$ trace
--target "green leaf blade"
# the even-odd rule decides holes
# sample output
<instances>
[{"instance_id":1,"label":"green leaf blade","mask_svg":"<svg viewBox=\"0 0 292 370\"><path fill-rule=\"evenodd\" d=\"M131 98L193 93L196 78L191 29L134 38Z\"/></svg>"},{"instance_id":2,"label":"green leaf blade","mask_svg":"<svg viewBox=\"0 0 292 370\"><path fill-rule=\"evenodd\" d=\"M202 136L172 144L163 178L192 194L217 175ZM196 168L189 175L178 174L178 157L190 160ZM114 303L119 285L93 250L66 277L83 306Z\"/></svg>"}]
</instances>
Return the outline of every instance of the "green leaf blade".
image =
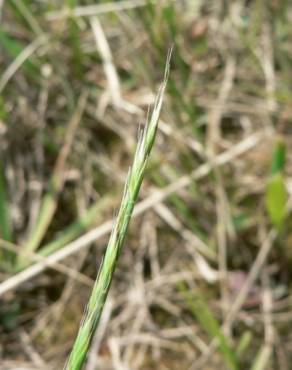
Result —
<instances>
[{"instance_id":1,"label":"green leaf blade","mask_svg":"<svg viewBox=\"0 0 292 370\"><path fill-rule=\"evenodd\" d=\"M266 196L266 208L270 219L272 223L275 227L280 228L285 220L287 212L287 193L284 181L283 175L279 173L272 176L269 180L267 185Z\"/></svg>"}]
</instances>

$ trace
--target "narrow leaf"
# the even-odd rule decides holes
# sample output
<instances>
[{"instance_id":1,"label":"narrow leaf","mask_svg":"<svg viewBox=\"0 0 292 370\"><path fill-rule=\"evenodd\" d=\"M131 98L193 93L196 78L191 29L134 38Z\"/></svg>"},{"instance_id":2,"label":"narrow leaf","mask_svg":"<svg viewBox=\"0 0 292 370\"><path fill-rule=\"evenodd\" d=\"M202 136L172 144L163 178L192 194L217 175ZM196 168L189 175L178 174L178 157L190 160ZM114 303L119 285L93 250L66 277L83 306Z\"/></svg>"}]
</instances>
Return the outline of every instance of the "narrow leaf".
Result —
<instances>
[{"instance_id":1,"label":"narrow leaf","mask_svg":"<svg viewBox=\"0 0 292 370\"><path fill-rule=\"evenodd\" d=\"M282 225L287 213L287 207L286 209L287 199L287 193L283 177L281 173L279 173L272 176L268 182L267 186L266 195L266 205L267 211L271 221L275 227L280 228Z\"/></svg>"},{"instance_id":2,"label":"narrow leaf","mask_svg":"<svg viewBox=\"0 0 292 370\"><path fill-rule=\"evenodd\" d=\"M208 305L204 300L202 296L197 291L195 295L188 292L187 288L183 284L180 288L186 300L186 302L190 310L194 315L200 323L203 328L209 336L211 340L215 338L217 339L219 348L225 363L228 369L235 370L239 369L235 352L231 347L228 342L228 340L221 329L219 324L213 313L210 309Z\"/></svg>"},{"instance_id":3,"label":"narrow leaf","mask_svg":"<svg viewBox=\"0 0 292 370\"><path fill-rule=\"evenodd\" d=\"M284 170L286 155L286 147L284 142L282 138L279 138L276 143L275 146L272 157L272 161L271 170L272 175L274 175Z\"/></svg>"}]
</instances>

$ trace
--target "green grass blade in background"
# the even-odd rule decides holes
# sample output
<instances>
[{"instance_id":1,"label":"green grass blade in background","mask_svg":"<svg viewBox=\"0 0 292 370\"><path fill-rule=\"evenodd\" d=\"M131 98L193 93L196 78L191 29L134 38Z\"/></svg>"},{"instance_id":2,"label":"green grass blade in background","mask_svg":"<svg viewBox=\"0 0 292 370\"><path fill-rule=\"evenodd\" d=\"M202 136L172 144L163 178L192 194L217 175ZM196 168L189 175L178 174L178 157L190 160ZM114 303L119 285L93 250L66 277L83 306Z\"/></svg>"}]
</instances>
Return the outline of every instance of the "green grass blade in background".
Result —
<instances>
[{"instance_id":1,"label":"green grass blade in background","mask_svg":"<svg viewBox=\"0 0 292 370\"><path fill-rule=\"evenodd\" d=\"M11 221L9 208L9 204L7 196L6 185L4 176L4 172L1 163L0 165L0 237L7 241L12 241ZM0 255L1 265L6 265L12 262L13 254L7 251L3 251Z\"/></svg>"},{"instance_id":2,"label":"green grass blade in background","mask_svg":"<svg viewBox=\"0 0 292 370\"><path fill-rule=\"evenodd\" d=\"M38 254L44 257L48 256L57 250L61 249L65 245L81 235L81 233L91 227L96 221L101 212L110 206L111 202L114 197L105 196L99 200L88 209L83 216L79 218L66 228L60 232L56 238L45 245L38 251Z\"/></svg>"},{"instance_id":3,"label":"green grass blade in background","mask_svg":"<svg viewBox=\"0 0 292 370\"><path fill-rule=\"evenodd\" d=\"M3 170L2 166L0 164L0 221L0 230L1 238L8 241L12 241L11 224L10 220L9 203L8 203L6 187Z\"/></svg>"},{"instance_id":4,"label":"green grass blade in background","mask_svg":"<svg viewBox=\"0 0 292 370\"><path fill-rule=\"evenodd\" d=\"M10 57L15 58L25 49L25 45L22 44L0 28L0 48L4 50ZM29 59L23 63L23 67L25 71L29 76L34 78L35 76L38 72L38 68L36 64L34 63Z\"/></svg>"},{"instance_id":5,"label":"green grass blade in background","mask_svg":"<svg viewBox=\"0 0 292 370\"><path fill-rule=\"evenodd\" d=\"M269 180L267 185L266 196L266 205L269 217L271 221L275 227L280 228L282 225L285 219L287 211L286 207L287 201L287 194L283 176L283 175L279 173L272 176Z\"/></svg>"},{"instance_id":6,"label":"green grass blade in background","mask_svg":"<svg viewBox=\"0 0 292 370\"><path fill-rule=\"evenodd\" d=\"M276 142L272 157L271 174L268 180L266 191L266 206L267 212L272 223L276 228L280 229L282 226L287 214L287 203L288 197L284 177L285 159L286 147L283 139L279 138Z\"/></svg>"},{"instance_id":7,"label":"green grass blade in background","mask_svg":"<svg viewBox=\"0 0 292 370\"><path fill-rule=\"evenodd\" d=\"M86 105L88 95L86 91L81 94L75 111L70 122L69 122L66 135L63 146L57 159L50 183L49 191L44 195L38 217L38 220L24 247L23 253L19 254L17 269L24 267L29 261L22 255L26 252L33 252L37 250L45 235L53 219L53 217L57 208L59 196L63 188L65 179L64 178L64 173L66 164L78 126L80 122Z\"/></svg>"},{"instance_id":8,"label":"green grass blade in background","mask_svg":"<svg viewBox=\"0 0 292 370\"><path fill-rule=\"evenodd\" d=\"M197 319L205 331L209 336L211 340L216 338L218 342L219 349L222 355L222 357L226 365L226 369L235 370L239 369L238 361L235 352L231 347L226 336L224 334L220 327L218 322L213 313L198 291L195 295L190 293L185 285L180 285L179 287L184 297L188 307Z\"/></svg>"},{"instance_id":9,"label":"green grass blade in background","mask_svg":"<svg viewBox=\"0 0 292 370\"><path fill-rule=\"evenodd\" d=\"M152 114L138 142L132 166L129 171L119 212L112 231L102 264L90 297L89 302L76 339L66 367L67 370L78 370L82 369L94 333L98 325L103 309L111 283L116 264L121 251L135 203L137 199L147 163L155 138L165 89L169 72L169 65L171 52L169 52L167 60L164 80L155 102Z\"/></svg>"},{"instance_id":10,"label":"green grass blade in background","mask_svg":"<svg viewBox=\"0 0 292 370\"><path fill-rule=\"evenodd\" d=\"M239 358L243 357L243 354L246 352L250 345L252 340L252 335L250 331L245 331L239 340L239 342L236 349L236 357Z\"/></svg>"},{"instance_id":11,"label":"green grass blade in background","mask_svg":"<svg viewBox=\"0 0 292 370\"><path fill-rule=\"evenodd\" d=\"M280 172L283 172L285 167L286 157L286 146L284 141L282 138L278 138L276 142L272 157L271 174L274 175Z\"/></svg>"}]
</instances>

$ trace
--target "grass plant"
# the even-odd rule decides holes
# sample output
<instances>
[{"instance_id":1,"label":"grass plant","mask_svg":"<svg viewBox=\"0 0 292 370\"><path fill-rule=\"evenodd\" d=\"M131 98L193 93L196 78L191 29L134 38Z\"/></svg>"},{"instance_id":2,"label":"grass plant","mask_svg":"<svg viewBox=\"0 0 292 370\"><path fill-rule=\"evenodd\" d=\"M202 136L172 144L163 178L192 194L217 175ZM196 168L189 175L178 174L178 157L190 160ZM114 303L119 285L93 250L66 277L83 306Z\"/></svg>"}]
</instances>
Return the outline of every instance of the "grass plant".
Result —
<instances>
[{"instance_id":1,"label":"grass plant","mask_svg":"<svg viewBox=\"0 0 292 370\"><path fill-rule=\"evenodd\" d=\"M290 335L292 240L291 204L292 140L291 1L246 1L226 2L194 0L73 0L59 1L0 0L0 143L0 317L1 369L61 369L64 365L86 305L85 314L67 368L87 370L121 368L126 369L217 370L289 368L290 348ZM128 176L119 214L112 212L119 209L122 188L137 140L137 124L143 120L146 107L154 103L154 94L165 68L165 46L171 43L175 48L162 117L158 126L159 136L147 167L147 180L138 194L156 127L150 117L144 135L140 135L134 163ZM101 261L111 230L112 234L96 283L97 261ZM118 263L109 298L103 307L118 257ZM161 103L158 99L155 106L157 118ZM126 233L126 246L119 257ZM136 218L127 232L129 220Z\"/></svg>"},{"instance_id":2,"label":"grass plant","mask_svg":"<svg viewBox=\"0 0 292 370\"><path fill-rule=\"evenodd\" d=\"M65 370L78 370L82 369L93 336L98 325L109 290L117 262L122 249L133 210L136 203L148 160L155 138L164 94L169 73L169 67L171 52L170 50L167 60L164 79L157 96L152 113L143 131L140 135L134 157L132 166L129 170L124 189L124 192L120 207L106 250L105 255L96 280L82 321Z\"/></svg>"}]
</instances>

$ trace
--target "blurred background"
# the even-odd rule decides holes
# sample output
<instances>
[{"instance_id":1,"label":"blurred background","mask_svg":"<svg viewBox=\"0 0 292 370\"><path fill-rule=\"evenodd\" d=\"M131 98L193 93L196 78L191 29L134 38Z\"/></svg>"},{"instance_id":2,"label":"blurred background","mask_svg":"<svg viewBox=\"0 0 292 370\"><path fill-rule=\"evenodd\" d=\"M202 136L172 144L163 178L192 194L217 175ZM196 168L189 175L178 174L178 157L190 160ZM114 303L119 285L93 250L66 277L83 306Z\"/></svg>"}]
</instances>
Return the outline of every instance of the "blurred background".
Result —
<instances>
[{"instance_id":1,"label":"blurred background","mask_svg":"<svg viewBox=\"0 0 292 370\"><path fill-rule=\"evenodd\" d=\"M86 370L174 369L185 370L291 369L292 351L292 289L291 278L292 256L291 182L292 107L292 3L287 0L222 1L210 0L135 0L105 1L81 0L0 0L0 7L0 298L0 369L62 369L73 342L111 231L112 220L118 209L127 172L133 156L139 129L146 122L148 107L152 104L163 77L167 50L174 45L170 74L157 136L140 195L106 306L87 361Z\"/></svg>"}]
</instances>

